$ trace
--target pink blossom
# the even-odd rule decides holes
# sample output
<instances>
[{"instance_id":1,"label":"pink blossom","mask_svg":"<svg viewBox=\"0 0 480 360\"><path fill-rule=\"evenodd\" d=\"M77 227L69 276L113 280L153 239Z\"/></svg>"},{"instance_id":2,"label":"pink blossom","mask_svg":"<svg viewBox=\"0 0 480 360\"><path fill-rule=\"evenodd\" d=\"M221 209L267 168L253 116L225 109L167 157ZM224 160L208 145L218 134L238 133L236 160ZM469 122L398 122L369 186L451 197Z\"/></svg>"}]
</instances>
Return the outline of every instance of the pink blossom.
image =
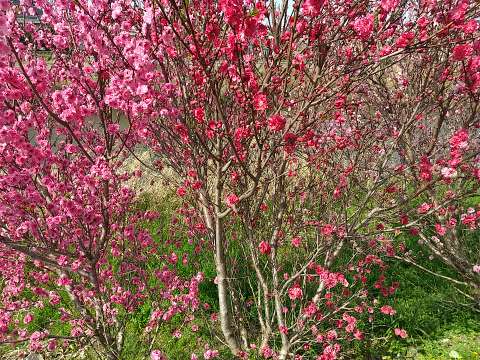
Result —
<instances>
[{"instance_id":1,"label":"pink blossom","mask_svg":"<svg viewBox=\"0 0 480 360\"><path fill-rule=\"evenodd\" d=\"M148 91L148 86L144 84L143 84L139 86L138 87L136 91L136 94L139 95L145 95Z\"/></svg>"},{"instance_id":2,"label":"pink blossom","mask_svg":"<svg viewBox=\"0 0 480 360\"><path fill-rule=\"evenodd\" d=\"M347 313L344 313L342 317L344 321L348 322L347 323L347 325L345 328L346 331L350 333L351 333L355 330L356 326L357 320L356 318L352 316Z\"/></svg>"},{"instance_id":3,"label":"pink blossom","mask_svg":"<svg viewBox=\"0 0 480 360\"><path fill-rule=\"evenodd\" d=\"M417 210L418 213L420 214L424 214L428 212L432 207L432 205L427 203L424 203L420 205L420 206Z\"/></svg>"},{"instance_id":4,"label":"pink blossom","mask_svg":"<svg viewBox=\"0 0 480 360\"><path fill-rule=\"evenodd\" d=\"M302 238L298 236L297 237L293 237L291 240L292 247L293 246L297 248L300 247L302 240Z\"/></svg>"},{"instance_id":5,"label":"pink blossom","mask_svg":"<svg viewBox=\"0 0 480 360\"><path fill-rule=\"evenodd\" d=\"M219 354L218 350L207 349L204 353L204 359L206 360L216 358L220 355Z\"/></svg>"},{"instance_id":6,"label":"pink blossom","mask_svg":"<svg viewBox=\"0 0 480 360\"><path fill-rule=\"evenodd\" d=\"M431 165L430 161L426 156L422 156L419 167L420 167L420 178L425 181L430 181L432 178L432 170L433 166Z\"/></svg>"},{"instance_id":7,"label":"pink blossom","mask_svg":"<svg viewBox=\"0 0 480 360\"><path fill-rule=\"evenodd\" d=\"M476 264L478 265L474 265L472 270L474 271L472 272L479 273L480 273L480 265Z\"/></svg>"},{"instance_id":8,"label":"pink blossom","mask_svg":"<svg viewBox=\"0 0 480 360\"><path fill-rule=\"evenodd\" d=\"M162 353L160 350L153 350L150 355L150 359L153 360L166 360L166 358Z\"/></svg>"},{"instance_id":9,"label":"pink blossom","mask_svg":"<svg viewBox=\"0 0 480 360\"><path fill-rule=\"evenodd\" d=\"M8 20L6 15L0 13L0 39L2 37L8 33Z\"/></svg>"},{"instance_id":10,"label":"pink blossom","mask_svg":"<svg viewBox=\"0 0 480 360\"><path fill-rule=\"evenodd\" d=\"M394 331L395 335L400 337L403 338L407 338L408 336L407 332L403 329L399 328L395 328Z\"/></svg>"},{"instance_id":11,"label":"pink blossom","mask_svg":"<svg viewBox=\"0 0 480 360\"><path fill-rule=\"evenodd\" d=\"M4 10L4 11L9 9L11 5L11 0L0 0L0 10Z\"/></svg>"},{"instance_id":12,"label":"pink blossom","mask_svg":"<svg viewBox=\"0 0 480 360\"><path fill-rule=\"evenodd\" d=\"M308 305L303 309L303 313L308 317L312 317L318 311L318 307L317 306L314 302L310 302L309 305Z\"/></svg>"},{"instance_id":13,"label":"pink blossom","mask_svg":"<svg viewBox=\"0 0 480 360\"><path fill-rule=\"evenodd\" d=\"M318 358L317 356L317 360L333 360L337 359L337 356L340 350L340 345L337 343L333 344L335 345L327 345L324 349L322 355L321 354Z\"/></svg>"},{"instance_id":14,"label":"pink blossom","mask_svg":"<svg viewBox=\"0 0 480 360\"><path fill-rule=\"evenodd\" d=\"M362 332L358 329L355 329L354 333L353 334L355 339L359 340L363 340L364 336Z\"/></svg>"},{"instance_id":15,"label":"pink blossom","mask_svg":"<svg viewBox=\"0 0 480 360\"><path fill-rule=\"evenodd\" d=\"M48 341L48 343L47 347L48 351L54 351L56 349L57 345L57 340L53 339L52 339Z\"/></svg>"},{"instance_id":16,"label":"pink blossom","mask_svg":"<svg viewBox=\"0 0 480 360\"><path fill-rule=\"evenodd\" d=\"M195 118L198 123L203 123L205 119L205 112L203 107L198 107L200 108L196 108L193 110L194 116Z\"/></svg>"},{"instance_id":17,"label":"pink blossom","mask_svg":"<svg viewBox=\"0 0 480 360\"><path fill-rule=\"evenodd\" d=\"M265 359L269 359L269 358L273 357L274 353L274 351L267 345L261 349L261 354Z\"/></svg>"},{"instance_id":18,"label":"pink blossom","mask_svg":"<svg viewBox=\"0 0 480 360\"><path fill-rule=\"evenodd\" d=\"M395 315L396 311L390 306L389 305L385 305L380 308L380 311L384 314L392 316Z\"/></svg>"},{"instance_id":19,"label":"pink blossom","mask_svg":"<svg viewBox=\"0 0 480 360\"><path fill-rule=\"evenodd\" d=\"M450 142L451 151L453 152L466 149L468 146L468 142L469 136L468 132L464 129L459 129L461 130L456 131L450 139L449 144Z\"/></svg>"},{"instance_id":20,"label":"pink blossom","mask_svg":"<svg viewBox=\"0 0 480 360\"><path fill-rule=\"evenodd\" d=\"M27 313L29 314L26 314L23 320L24 325L25 324L29 324L33 319L33 315L31 313Z\"/></svg>"},{"instance_id":21,"label":"pink blossom","mask_svg":"<svg viewBox=\"0 0 480 360\"><path fill-rule=\"evenodd\" d=\"M389 12L393 11L398 5L400 0L382 0L381 3L381 7L384 11Z\"/></svg>"},{"instance_id":22,"label":"pink blossom","mask_svg":"<svg viewBox=\"0 0 480 360\"><path fill-rule=\"evenodd\" d=\"M107 131L111 134L118 134L120 129L120 124L116 123L112 123L107 126Z\"/></svg>"},{"instance_id":23,"label":"pink blossom","mask_svg":"<svg viewBox=\"0 0 480 360\"><path fill-rule=\"evenodd\" d=\"M257 93L254 98L253 101L254 109L258 111L264 111L268 108L268 104L266 95L262 93Z\"/></svg>"},{"instance_id":24,"label":"pink blossom","mask_svg":"<svg viewBox=\"0 0 480 360\"><path fill-rule=\"evenodd\" d=\"M112 14L112 19L117 19L121 13L122 12L122 8L120 3L116 2L111 4Z\"/></svg>"},{"instance_id":25,"label":"pink blossom","mask_svg":"<svg viewBox=\"0 0 480 360\"><path fill-rule=\"evenodd\" d=\"M65 151L70 154L73 154L78 152L79 150L77 146L73 144L66 144L65 147Z\"/></svg>"},{"instance_id":26,"label":"pink blossom","mask_svg":"<svg viewBox=\"0 0 480 360\"><path fill-rule=\"evenodd\" d=\"M234 28L238 28L242 17L242 7L243 1L235 0L220 0L218 3L220 10L224 12L226 19L227 23Z\"/></svg>"},{"instance_id":27,"label":"pink blossom","mask_svg":"<svg viewBox=\"0 0 480 360\"><path fill-rule=\"evenodd\" d=\"M186 194L187 193L185 188L184 187L180 187L178 188L177 189L177 195L181 197L185 196Z\"/></svg>"},{"instance_id":28,"label":"pink blossom","mask_svg":"<svg viewBox=\"0 0 480 360\"><path fill-rule=\"evenodd\" d=\"M454 169L450 167L444 167L443 169L442 167L441 173L444 178L449 179L457 177L457 171Z\"/></svg>"},{"instance_id":29,"label":"pink blossom","mask_svg":"<svg viewBox=\"0 0 480 360\"><path fill-rule=\"evenodd\" d=\"M407 47L411 43L415 36L415 33L411 31L408 31L404 33L397 39L396 44L396 46L399 48L403 48Z\"/></svg>"},{"instance_id":30,"label":"pink blossom","mask_svg":"<svg viewBox=\"0 0 480 360\"><path fill-rule=\"evenodd\" d=\"M63 255L60 255L57 259L57 261L58 265L62 266L66 266L68 264L68 260L67 256Z\"/></svg>"},{"instance_id":31,"label":"pink blossom","mask_svg":"<svg viewBox=\"0 0 480 360\"><path fill-rule=\"evenodd\" d=\"M76 337L80 336L84 334L84 332L82 328L78 326L76 326L71 329L71 336Z\"/></svg>"},{"instance_id":32,"label":"pink blossom","mask_svg":"<svg viewBox=\"0 0 480 360\"><path fill-rule=\"evenodd\" d=\"M322 235L327 236L328 236L332 235L335 230L335 227L331 224L327 224L323 226L322 225L321 231Z\"/></svg>"},{"instance_id":33,"label":"pink blossom","mask_svg":"<svg viewBox=\"0 0 480 360\"><path fill-rule=\"evenodd\" d=\"M422 29L426 28L430 22L425 16L421 16L417 21L417 25Z\"/></svg>"},{"instance_id":34,"label":"pink blossom","mask_svg":"<svg viewBox=\"0 0 480 360\"><path fill-rule=\"evenodd\" d=\"M464 33L469 34L471 34L478 30L478 23L476 19L470 19L463 27L463 29Z\"/></svg>"},{"instance_id":35,"label":"pink blossom","mask_svg":"<svg viewBox=\"0 0 480 360\"><path fill-rule=\"evenodd\" d=\"M372 14L368 14L368 15L358 18L354 21L353 26L354 29L359 37L363 40L368 40L371 36L373 31L373 27L374 23L373 22L374 18Z\"/></svg>"},{"instance_id":36,"label":"pink blossom","mask_svg":"<svg viewBox=\"0 0 480 360\"><path fill-rule=\"evenodd\" d=\"M269 255L271 252L271 247L269 243L265 241L261 241L259 245L259 249L262 254Z\"/></svg>"},{"instance_id":37,"label":"pink blossom","mask_svg":"<svg viewBox=\"0 0 480 360\"><path fill-rule=\"evenodd\" d=\"M304 14L304 15L311 16L315 16L319 15L320 12L325 0L305 0L302 5L302 10Z\"/></svg>"},{"instance_id":38,"label":"pink blossom","mask_svg":"<svg viewBox=\"0 0 480 360\"><path fill-rule=\"evenodd\" d=\"M456 45L453 49L453 54L452 56L453 60L457 61L461 61L472 54L473 53L473 49L471 45L469 44L462 44L460 45Z\"/></svg>"},{"instance_id":39,"label":"pink blossom","mask_svg":"<svg viewBox=\"0 0 480 360\"><path fill-rule=\"evenodd\" d=\"M297 284L288 289L288 294L290 299L293 300L301 299L303 295L303 292L299 285L300 284Z\"/></svg>"},{"instance_id":40,"label":"pink blossom","mask_svg":"<svg viewBox=\"0 0 480 360\"><path fill-rule=\"evenodd\" d=\"M60 286L68 286L72 284L72 280L67 277L68 276L63 275L57 280L57 284Z\"/></svg>"},{"instance_id":41,"label":"pink blossom","mask_svg":"<svg viewBox=\"0 0 480 360\"><path fill-rule=\"evenodd\" d=\"M232 207L239 202L239 198L236 194L232 193L228 195L227 195L225 203L230 207Z\"/></svg>"},{"instance_id":42,"label":"pink blossom","mask_svg":"<svg viewBox=\"0 0 480 360\"><path fill-rule=\"evenodd\" d=\"M447 230L446 227L441 225L442 224L436 223L435 226L436 231L438 235L443 236L445 235Z\"/></svg>"},{"instance_id":43,"label":"pink blossom","mask_svg":"<svg viewBox=\"0 0 480 360\"><path fill-rule=\"evenodd\" d=\"M272 115L274 116L270 117L268 124L270 130L275 131L273 132L278 132L283 130L285 126L286 122L285 118L281 115Z\"/></svg>"},{"instance_id":44,"label":"pink blossom","mask_svg":"<svg viewBox=\"0 0 480 360\"><path fill-rule=\"evenodd\" d=\"M331 329L333 330L329 330L326 334L327 339L331 341L332 340L333 340L337 339L338 335L336 331L336 330Z\"/></svg>"}]
</instances>

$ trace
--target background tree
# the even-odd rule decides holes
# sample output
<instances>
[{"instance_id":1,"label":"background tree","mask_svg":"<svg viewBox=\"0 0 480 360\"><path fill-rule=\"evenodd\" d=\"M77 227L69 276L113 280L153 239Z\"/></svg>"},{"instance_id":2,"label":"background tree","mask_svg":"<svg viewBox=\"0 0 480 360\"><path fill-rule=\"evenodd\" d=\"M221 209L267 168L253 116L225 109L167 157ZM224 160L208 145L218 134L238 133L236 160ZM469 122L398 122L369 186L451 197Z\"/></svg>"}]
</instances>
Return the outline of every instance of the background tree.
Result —
<instances>
[{"instance_id":1,"label":"background tree","mask_svg":"<svg viewBox=\"0 0 480 360\"><path fill-rule=\"evenodd\" d=\"M441 92L450 92L467 78L469 85L454 95L460 105L470 104L473 111L465 123L452 121L450 134L474 127L478 87L478 68L475 64L478 5L469 1L427 2L404 1L352 2L348 1L262 2L184 2L166 1L146 4L152 15L151 39L164 49L162 73L176 94L170 106L174 110L150 125L152 147L158 154L161 166L175 170L180 181L178 194L197 204L209 233L215 256L222 333L232 352L240 355L248 350L249 336L258 332L245 328L245 322L259 329L257 337L261 351L277 343L280 359L312 348L323 357L331 356L333 344L314 345L312 333L303 333L305 315L295 315L290 306L301 298L314 309L328 302L322 270L318 270L315 291L310 287L308 271L320 265L328 270L346 245L361 253L381 250L395 257L394 234L418 224L423 227L422 219L441 210L438 205L416 211L419 203L431 188L442 189L444 184L436 182L416 187L411 175L423 169L419 159L404 159L406 138L415 131L420 117L429 123L416 136L424 141L426 135L433 150L441 151L443 146L436 129L443 120L437 101L446 102ZM236 256L249 257L251 295L257 303L254 323L243 313L246 291L238 279L245 275L245 263L237 260ZM476 156L471 156L468 180L476 184ZM443 62L449 65L450 76L434 66ZM450 201L463 199L464 194L450 193ZM417 215L413 221L405 220L412 207ZM411 88L418 92L415 97L400 91ZM334 312L339 311L349 300L340 300ZM473 196L478 188L461 186ZM448 56L454 46L462 55ZM402 104L396 108L389 106L390 100ZM443 109L450 109L451 104L443 103Z\"/></svg>"},{"instance_id":2,"label":"background tree","mask_svg":"<svg viewBox=\"0 0 480 360\"><path fill-rule=\"evenodd\" d=\"M159 324L179 313L190 313L198 307L198 285L201 275L185 280L176 275L173 266L162 252L162 244L155 243L147 230L142 229L142 224L159 216L153 212L139 213L132 207L136 196L126 185L130 177L141 175L126 173L122 168L130 148L136 145L149 112L153 112L146 88L156 83L156 69L145 55L148 45L131 30L138 21L120 26L115 23L116 13L108 4L40 1L35 2L36 9L28 2L12 7L8 2L1 2L1 12L0 127L0 250L2 282L0 343L18 343L29 341L30 351L54 350L57 345L92 345L103 357L121 359L127 321L145 301L153 301L154 309L146 338L154 336ZM55 316L42 326L41 331L28 331L28 324L33 321L35 308L53 307ZM21 15L38 11L42 12L40 24L25 23ZM70 329L70 333L58 333L62 322ZM117 43L122 39L127 48L120 52ZM130 6L131 13L136 16L138 9ZM157 265L152 269L147 263L147 259Z\"/></svg>"}]
</instances>

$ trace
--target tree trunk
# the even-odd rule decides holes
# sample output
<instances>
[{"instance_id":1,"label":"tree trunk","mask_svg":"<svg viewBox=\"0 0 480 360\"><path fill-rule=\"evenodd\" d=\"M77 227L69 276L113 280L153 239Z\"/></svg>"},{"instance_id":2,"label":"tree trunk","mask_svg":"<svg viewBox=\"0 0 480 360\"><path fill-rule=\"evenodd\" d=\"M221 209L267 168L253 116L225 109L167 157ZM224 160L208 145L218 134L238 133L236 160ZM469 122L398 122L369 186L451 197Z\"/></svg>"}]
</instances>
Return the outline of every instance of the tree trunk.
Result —
<instances>
[{"instance_id":1,"label":"tree trunk","mask_svg":"<svg viewBox=\"0 0 480 360\"><path fill-rule=\"evenodd\" d=\"M238 354L240 350L239 342L235 336L235 333L232 324L228 301L228 291L227 274L225 262L224 245L224 232L222 219L217 216L215 220L215 262L217 277L218 296L219 304L219 316L222 332L225 338L227 344L234 355Z\"/></svg>"},{"instance_id":2,"label":"tree trunk","mask_svg":"<svg viewBox=\"0 0 480 360\"><path fill-rule=\"evenodd\" d=\"M214 236L215 248L215 262L217 278L217 283L219 306L219 316L222 332L226 342L231 351L234 355L238 355L241 349L239 341L235 335L235 332L232 323L231 313L229 308L228 293L228 288L225 253L225 238L223 220L220 216L221 210L222 195L221 176L221 166L219 163L217 166L216 182L215 211L215 232Z\"/></svg>"}]
</instances>

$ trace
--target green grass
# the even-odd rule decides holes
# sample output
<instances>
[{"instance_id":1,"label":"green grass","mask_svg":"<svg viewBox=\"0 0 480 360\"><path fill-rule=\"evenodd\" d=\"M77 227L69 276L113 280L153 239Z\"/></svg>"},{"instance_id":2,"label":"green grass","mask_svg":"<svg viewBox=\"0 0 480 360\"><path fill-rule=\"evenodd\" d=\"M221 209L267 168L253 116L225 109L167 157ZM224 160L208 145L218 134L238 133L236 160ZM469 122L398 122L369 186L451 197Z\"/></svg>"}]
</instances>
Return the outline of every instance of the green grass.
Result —
<instances>
[{"instance_id":1,"label":"green grass","mask_svg":"<svg viewBox=\"0 0 480 360\"><path fill-rule=\"evenodd\" d=\"M383 355L385 359L405 359L432 360L451 359L450 355L459 355L461 359L480 359L480 314L469 307L458 304L468 302L452 286L449 282L402 263L392 262L388 271L390 276L398 279L401 285L394 296L387 302L396 309L397 313L394 317L385 316L382 321L377 322L376 335L385 339L374 342L373 348L366 352L378 355ZM424 259L424 265L444 274L452 275L444 265L436 261L429 261ZM406 339L401 339L394 336L392 330L397 327L405 329L410 336Z\"/></svg>"}]
</instances>

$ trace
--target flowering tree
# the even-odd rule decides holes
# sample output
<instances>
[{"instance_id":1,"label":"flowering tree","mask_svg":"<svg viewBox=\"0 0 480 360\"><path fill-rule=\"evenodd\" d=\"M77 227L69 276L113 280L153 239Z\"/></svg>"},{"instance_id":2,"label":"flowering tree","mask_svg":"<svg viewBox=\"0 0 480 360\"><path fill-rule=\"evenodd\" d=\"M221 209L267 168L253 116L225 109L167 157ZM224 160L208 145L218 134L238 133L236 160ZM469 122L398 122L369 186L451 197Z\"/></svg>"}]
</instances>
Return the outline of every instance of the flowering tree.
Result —
<instances>
[{"instance_id":1,"label":"flowering tree","mask_svg":"<svg viewBox=\"0 0 480 360\"><path fill-rule=\"evenodd\" d=\"M478 98L478 25L478 5L472 1L343 1L251 2L247 1L183 2L169 1L146 3L151 18L150 39L159 50L162 75L175 95L149 129L151 147L158 153L159 165L175 170L179 181L178 194L196 205L206 226L197 228L201 236L207 230L214 250L222 331L231 352L240 356L249 351L251 338L266 358L276 352L281 360L295 354L314 352L322 359L335 357L340 345L332 338L327 341L308 325L329 324L328 319L343 316L355 338L362 337L351 312L366 308L367 288L358 293L359 308L352 307L353 292L340 293L330 313L330 287L339 284L354 288L343 274L331 270L345 246L355 249L356 255L380 251L395 257L393 235L408 228L415 234L429 215L443 212L440 204L416 211L416 207L428 193L445 190L445 173L434 182L424 178L428 154L445 155L443 143L454 132L451 144L475 127ZM442 171L453 175L462 160L468 162L466 174L470 187L461 182L461 192L449 192L449 201L458 201L477 192L477 159L473 144L470 156L464 156L464 146L452 145L454 162ZM456 117L444 119L457 106L468 106L470 110L463 123ZM419 143L418 154L428 145L427 157L406 155ZM238 279L251 273L249 296ZM371 255L358 262L383 264L380 259ZM393 288L383 286L381 277L375 284L387 295ZM350 269L360 272L352 278L366 280L361 266ZM254 316L244 305L254 301ZM471 279L473 267L466 265ZM414 208L416 216L407 218ZM448 133L441 130L448 123Z\"/></svg>"},{"instance_id":2,"label":"flowering tree","mask_svg":"<svg viewBox=\"0 0 480 360\"><path fill-rule=\"evenodd\" d=\"M150 290L146 278L155 274L165 286L187 290L170 271L150 274L141 263L156 247L148 234L135 229L128 210L133 195L122 187L121 162L141 143L151 148L155 166L177 186L177 194L186 202L182 209L191 240L211 251L215 262L221 335L232 354L243 358L256 351L264 357L334 359L347 344L368 335L364 321L372 321L375 313L391 316L396 310L382 304L383 297L392 294L399 285L384 278L384 256L407 258L395 245L394 237L406 230L420 236L434 254L460 270L470 284L478 284L474 254L459 254L462 245L454 226L447 231L446 223L460 214L464 199L478 194L477 108L479 81L478 3L472 0L424 1L407 0L189 1L170 0L97 2L80 1L34 2L43 11L41 31L21 22L8 3L3 0L1 22L3 120L2 129L2 241L6 260L2 271L12 284L4 297L17 313L32 303L14 303L24 286L22 273L48 275L45 284L65 287L77 309L82 336L88 327L113 356L118 356L122 325L106 326L104 313L119 304L128 311ZM195 307L197 277L190 281L186 297L167 290L161 294L176 304L167 314ZM463 224L474 228L479 218L472 209L463 216ZM445 240L431 241L431 222L442 232ZM9 307L4 309L6 324L16 321ZM42 46L52 52L48 60L37 55ZM218 356L215 350L207 349L204 358ZM19 253L22 260L18 266L10 266ZM22 12L36 12L25 2ZM397 328L395 334L405 338L405 331Z\"/></svg>"},{"instance_id":3,"label":"flowering tree","mask_svg":"<svg viewBox=\"0 0 480 360\"><path fill-rule=\"evenodd\" d=\"M391 77L383 73L373 79L369 87L371 96L370 111L375 111L394 125L399 137L396 152L402 167L389 192L399 194L405 205L398 214L399 222L387 225L391 233L410 232L429 253L457 272L458 278L452 278L433 272L417 263L413 254L396 255L401 259L435 275L442 277L459 286L458 290L472 301L472 305L479 307L479 249L473 232L479 224L478 202L479 160L479 122L478 118L479 58L474 51L479 45L475 38L478 25L476 20L456 20L449 30L450 36L460 43L451 40L449 46L427 50L391 69ZM462 19L467 7L462 7L451 13ZM418 199L408 204L406 199ZM388 84L386 78L393 79L392 83ZM405 106L414 102L416 106Z\"/></svg>"},{"instance_id":4,"label":"flowering tree","mask_svg":"<svg viewBox=\"0 0 480 360\"><path fill-rule=\"evenodd\" d=\"M158 216L155 212L136 213L132 207L135 195L125 184L132 175L121 170L123 163L140 136L151 107L151 95L145 96L147 86L158 82L156 69L145 55L147 44L128 28L115 25L116 12L107 5L67 2L35 1L35 8L28 2L12 7L9 1L1 1L0 26L0 79L0 271L2 279L0 343L29 342L30 351L54 350L57 344L79 346L89 344L109 358L118 360L122 355L126 323L133 312L146 301L153 301L154 310L146 330L153 337L158 325L177 314L195 310L198 305L198 285L202 275L183 281L162 253L162 244L156 244L141 224ZM53 307L58 315L36 331L29 331L28 324L34 320L35 308ZM38 14L41 8L41 24L24 23L22 14ZM128 44L122 52L116 45L119 38ZM59 323L67 330L59 333Z\"/></svg>"}]
</instances>

